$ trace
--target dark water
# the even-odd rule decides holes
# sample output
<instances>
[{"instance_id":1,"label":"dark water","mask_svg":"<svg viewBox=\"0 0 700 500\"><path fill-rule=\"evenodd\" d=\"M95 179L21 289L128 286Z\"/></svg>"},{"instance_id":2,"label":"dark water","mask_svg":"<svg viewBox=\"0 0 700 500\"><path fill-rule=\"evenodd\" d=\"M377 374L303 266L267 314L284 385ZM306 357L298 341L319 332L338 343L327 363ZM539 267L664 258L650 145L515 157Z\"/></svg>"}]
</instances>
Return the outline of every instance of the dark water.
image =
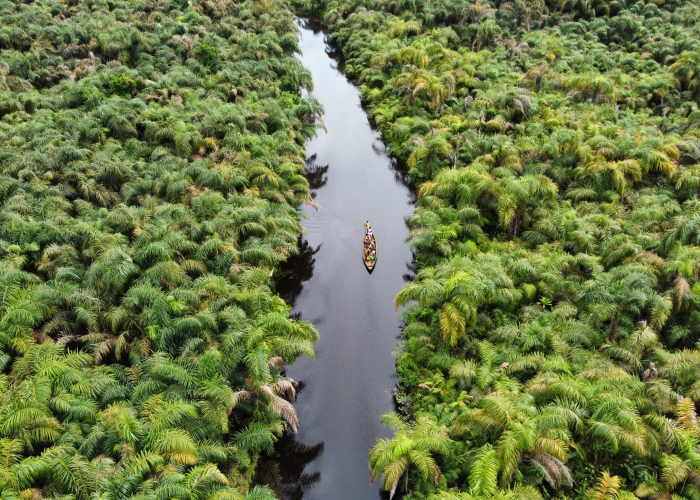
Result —
<instances>
[{"instance_id":1,"label":"dark water","mask_svg":"<svg viewBox=\"0 0 700 500\"><path fill-rule=\"evenodd\" d=\"M302 358L287 370L287 375L303 384L295 404L301 426L296 436L286 436L277 444L275 456L260 462L256 480L273 486L283 500L376 500L382 496L378 483L373 486L369 484L368 453L378 437L390 435L379 423L380 416L393 409L392 391L396 383L394 352L401 331L393 300L404 284L411 257L409 247L404 241L407 231L405 222L412 212L412 195L388 156L377 132L373 130L360 104L359 92L338 68L339 63L318 28L305 22L301 42L303 64L312 72L315 96L325 108L324 121L328 130L307 144L309 181L321 210L307 209L306 234L301 240L302 253L277 275L277 290L295 306L294 311L318 328L321 339L316 345L316 361ZM377 239L378 262L371 276L366 270L361 259L364 220L369 220Z\"/></svg>"}]
</instances>

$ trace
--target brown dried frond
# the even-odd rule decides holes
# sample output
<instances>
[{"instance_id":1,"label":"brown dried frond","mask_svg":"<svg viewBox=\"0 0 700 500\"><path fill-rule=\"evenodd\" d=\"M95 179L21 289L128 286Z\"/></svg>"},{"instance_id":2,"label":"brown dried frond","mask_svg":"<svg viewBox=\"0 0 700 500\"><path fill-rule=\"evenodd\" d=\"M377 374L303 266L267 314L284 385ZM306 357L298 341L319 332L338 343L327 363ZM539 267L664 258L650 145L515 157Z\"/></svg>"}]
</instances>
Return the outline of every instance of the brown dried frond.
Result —
<instances>
[{"instance_id":1,"label":"brown dried frond","mask_svg":"<svg viewBox=\"0 0 700 500\"><path fill-rule=\"evenodd\" d=\"M190 58L190 53L196 44L199 38L198 34L191 37L192 36L184 35L173 35L172 40L179 44L184 46L187 50L187 58Z\"/></svg>"},{"instance_id":2,"label":"brown dried frond","mask_svg":"<svg viewBox=\"0 0 700 500\"><path fill-rule=\"evenodd\" d=\"M676 308L680 308L681 305L685 296L690 293L691 289L689 284L682 275L678 275L673 283L673 293L676 305Z\"/></svg>"},{"instance_id":3,"label":"brown dried frond","mask_svg":"<svg viewBox=\"0 0 700 500\"><path fill-rule=\"evenodd\" d=\"M283 367L284 363L283 357L275 356L271 357L268 361L268 367L271 368L276 368L280 369Z\"/></svg>"},{"instance_id":4,"label":"brown dried frond","mask_svg":"<svg viewBox=\"0 0 700 500\"><path fill-rule=\"evenodd\" d=\"M233 263L229 268L229 275L232 280L235 280L239 273L252 269L253 266L247 263Z\"/></svg>"},{"instance_id":5,"label":"brown dried frond","mask_svg":"<svg viewBox=\"0 0 700 500\"><path fill-rule=\"evenodd\" d=\"M646 251L642 251L637 253L633 256L631 260L642 263L648 263L655 267L657 270L661 271L665 270L666 266L666 261L655 253Z\"/></svg>"},{"instance_id":6,"label":"brown dried frond","mask_svg":"<svg viewBox=\"0 0 700 500\"><path fill-rule=\"evenodd\" d=\"M564 481L569 487L573 486L573 479L567 466L560 460L546 453L536 452L532 454L531 459L540 469L543 473L545 480L554 488L558 488Z\"/></svg>"},{"instance_id":7,"label":"brown dried frond","mask_svg":"<svg viewBox=\"0 0 700 500\"><path fill-rule=\"evenodd\" d=\"M241 390L234 393L232 399L232 405L235 406L241 401L245 399L247 400L251 399L254 395L254 391L243 390Z\"/></svg>"},{"instance_id":8,"label":"brown dried frond","mask_svg":"<svg viewBox=\"0 0 700 500\"><path fill-rule=\"evenodd\" d=\"M643 372L642 376L642 380L646 382L648 380L652 379L656 379L658 375L658 371L655 364L656 363L650 362L648 369Z\"/></svg>"},{"instance_id":9,"label":"brown dried frond","mask_svg":"<svg viewBox=\"0 0 700 500\"><path fill-rule=\"evenodd\" d=\"M305 199L300 201L300 205L304 205L313 207L316 211L320 210L321 206L318 203L311 199Z\"/></svg>"},{"instance_id":10,"label":"brown dried frond","mask_svg":"<svg viewBox=\"0 0 700 500\"><path fill-rule=\"evenodd\" d=\"M288 401L278 396L274 396L271 402L271 409L289 423L295 433L297 432L298 424L299 424L296 412L292 404Z\"/></svg>"},{"instance_id":11,"label":"brown dried frond","mask_svg":"<svg viewBox=\"0 0 700 500\"><path fill-rule=\"evenodd\" d=\"M283 396L293 402L296 398L296 390L294 386L293 380L289 379L281 379L276 382L272 385L272 389L275 393Z\"/></svg>"}]
</instances>

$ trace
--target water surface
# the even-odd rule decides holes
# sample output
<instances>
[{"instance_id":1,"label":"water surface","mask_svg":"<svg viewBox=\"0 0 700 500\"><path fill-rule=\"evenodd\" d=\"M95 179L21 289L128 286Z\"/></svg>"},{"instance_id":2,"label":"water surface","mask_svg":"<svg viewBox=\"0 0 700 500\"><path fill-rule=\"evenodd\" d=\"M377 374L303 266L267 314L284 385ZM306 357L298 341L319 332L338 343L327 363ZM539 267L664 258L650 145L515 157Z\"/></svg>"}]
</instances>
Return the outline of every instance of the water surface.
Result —
<instances>
[{"instance_id":1,"label":"water surface","mask_svg":"<svg viewBox=\"0 0 700 500\"><path fill-rule=\"evenodd\" d=\"M295 312L314 324L320 333L320 341L315 345L316 361L301 358L287 370L287 375L303 384L295 405L300 422L298 435L285 437L277 446L274 458L260 462L258 480L275 486L283 500L375 500L381 496L379 485L369 486L368 452L378 437L389 435L379 422L380 416L393 409L392 392L396 382L394 352L401 331L393 300L404 284L411 253L404 240L407 233L405 221L412 213L412 196L360 104L359 90L346 79L318 27L304 22L301 40L302 62L313 74L314 95L325 108L324 121L327 129L307 143L309 178L321 210L305 209L308 219L302 222L307 231L301 241L303 255L291 261L278 277L278 290L294 307ZM372 274L367 273L362 261L363 223L370 221L377 239L378 261Z\"/></svg>"}]
</instances>

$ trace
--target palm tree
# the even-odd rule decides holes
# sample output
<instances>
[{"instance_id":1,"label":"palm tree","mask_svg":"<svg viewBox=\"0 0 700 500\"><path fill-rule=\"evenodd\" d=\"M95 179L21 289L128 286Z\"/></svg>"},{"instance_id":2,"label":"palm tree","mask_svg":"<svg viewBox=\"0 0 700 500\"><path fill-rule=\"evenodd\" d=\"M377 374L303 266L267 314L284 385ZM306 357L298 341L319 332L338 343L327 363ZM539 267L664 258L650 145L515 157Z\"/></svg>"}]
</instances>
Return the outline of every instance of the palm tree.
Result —
<instances>
[{"instance_id":1,"label":"palm tree","mask_svg":"<svg viewBox=\"0 0 700 500\"><path fill-rule=\"evenodd\" d=\"M616 337L620 326L628 328L639 320L644 312L648 312L653 327L662 328L669 316L671 307L670 299L659 296L654 290L656 283L656 278L652 270L639 264L631 264L617 267L600 275L584 284L580 293L579 298L589 314L589 319L599 324L610 320L608 331L608 338L612 340Z\"/></svg>"},{"instance_id":2,"label":"palm tree","mask_svg":"<svg viewBox=\"0 0 700 500\"><path fill-rule=\"evenodd\" d=\"M527 206L533 203L553 201L558 191L557 185L548 178L540 175L530 175L519 177L504 172L503 177L498 180L486 180L482 185L477 187L477 193L489 193L489 197L496 197L498 201L496 207L501 227L505 228L508 235L511 239L521 233L521 226L528 221L523 221L524 216L528 213Z\"/></svg>"},{"instance_id":3,"label":"palm tree","mask_svg":"<svg viewBox=\"0 0 700 500\"><path fill-rule=\"evenodd\" d=\"M574 483L569 470L565 465L570 437L568 430L569 422L565 415L555 409L534 410L528 406L531 396L509 393L497 393L480 398L476 409L466 411L459 416L453 427L453 432L491 433L495 430L499 436L494 455L497 459L501 485L506 487L511 481L514 473L521 462L530 462L537 465L551 486L557 488L563 483L570 486Z\"/></svg>"},{"instance_id":4,"label":"palm tree","mask_svg":"<svg viewBox=\"0 0 700 500\"><path fill-rule=\"evenodd\" d=\"M547 11L547 8L544 1L540 1L529 3L527 3L521 0L516 0L514 1L505 3L500 5L499 12L506 13L514 18L518 24L525 27L526 31L530 31L532 19L541 19Z\"/></svg>"},{"instance_id":5,"label":"palm tree","mask_svg":"<svg viewBox=\"0 0 700 500\"><path fill-rule=\"evenodd\" d=\"M380 439L370 452L370 467L372 484L382 474L384 489L389 490L392 499L401 480L405 474L407 482L409 470L413 466L424 480L432 479L437 485L441 472L432 454L449 455L449 439L444 428L438 427L434 421L426 417L420 417L413 423L408 423L395 413L390 413L382 416L381 422L392 429L395 435L392 439Z\"/></svg>"},{"instance_id":6,"label":"palm tree","mask_svg":"<svg viewBox=\"0 0 700 500\"><path fill-rule=\"evenodd\" d=\"M694 483L694 476L698 474L698 465L697 460L693 457L684 458L677 455L663 455L660 460L661 468L661 481L652 485L644 483L639 486L635 492L636 496L643 498L647 498L651 496L664 496L668 497L672 496L674 491L679 490L679 494L694 494L698 487Z\"/></svg>"},{"instance_id":7,"label":"palm tree","mask_svg":"<svg viewBox=\"0 0 700 500\"><path fill-rule=\"evenodd\" d=\"M490 19L486 19L486 20L470 26L469 30L473 33L472 37L473 39L472 48L476 47L477 50L481 50L482 46L487 45L491 42L499 38L501 34L501 30L497 23Z\"/></svg>"},{"instance_id":8,"label":"palm tree","mask_svg":"<svg viewBox=\"0 0 700 500\"><path fill-rule=\"evenodd\" d=\"M683 213L675 217L673 221L673 226L664 236L665 246L670 249L677 243L688 244L696 244L700 241L696 230L698 218L698 213L700 210L700 202L696 197L683 202Z\"/></svg>"},{"instance_id":9,"label":"palm tree","mask_svg":"<svg viewBox=\"0 0 700 500\"><path fill-rule=\"evenodd\" d=\"M619 476L612 476L606 471L604 471L593 488L589 489L587 497L588 500L614 500L631 499L635 496L630 492L621 489L621 484Z\"/></svg>"},{"instance_id":10,"label":"palm tree","mask_svg":"<svg viewBox=\"0 0 700 500\"><path fill-rule=\"evenodd\" d=\"M452 148L443 135L437 135L426 140L420 137L415 137L411 142L416 145L411 155L408 160L408 165L414 177L429 180L442 163L439 158L449 159Z\"/></svg>"},{"instance_id":11,"label":"palm tree","mask_svg":"<svg viewBox=\"0 0 700 500\"><path fill-rule=\"evenodd\" d=\"M683 87L694 92L697 92L697 77L700 61L699 61L696 53L686 51L686 52L681 53L677 60L668 68L680 82Z\"/></svg>"},{"instance_id":12,"label":"palm tree","mask_svg":"<svg viewBox=\"0 0 700 500\"><path fill-rule=\"evenodd\" d=\"M481 3L477 1L473 4L466 7L462 10L462 15L467 19L474 23L481 23L487 18L495 14L495 11L487 2Z\"/></svg>"},{"instance_id":13,"label":"palm tree","mask_svg":"<svg viewBox=\"0 0 700 500\"><path fill-rule=\"evenodd\" d=\"M424 210L419 212L410 219L409 224L412 228L406 240L410 241L412 250L419 250L422 252L436 253L440 255L449 256L451 252L451 242L457 238L461 228L459 222L455 221L445 225L438 214L428 210Z\"/></svg>"},{"instance_id":14,"label":"palm tree","mask_svg":"<svg viewBox=\"0 0 700 500\"><path fill-rule=\"evenodd\" d=\"M614 188L621 196L625 195L628 185L642 180L642 170L638 160L630 159L617 162L608 162L603 156L598 156L590 163L585 168L586 175L602 175L608 177L610 182Z\"/></svg>"},{"instance_id":15,"label":"palm tree","mask_svg":"<svg viewBox=\"0 0 700 500\"><path fill-rule=\"evenodd\" d=\"M585 74L573 77L565 82L565 88L570 90L573 97L580 95L585 98L590 97L593 104L597 104L602 96L608 102L614 102L619 91L615 87L613 82L601 75L597 74Z\"/></svg>"},{"instance_id":16,"label":"palm tree","mask_svg":"<svg viewBox=\"0 0 700 500\"><path fill-rule=\"evenodd\" d=\"M449 367L449 374L450 378L457 381L459 387L463 389L473 389L469 392L476 400L482 396L510 390L512 383L506 373L506 368L501 361L500 357L492 345L485 341L477 344L476 349L478 353L479 363L469 360L457 361ZM458 418L453 429L459 432L460 426L460 419Z\"/></svg>"},{"instance_id":17,"label":"palm tree","mask_svg":"<svg viewBox=\"0 0 700 500\"><path fill-rule=\"evenodd\" d=\"M676 190L687 190L691 193L693 193L697 198L700 193L700 174L698 166L696 165L687 168L683 168L678 172L676 184Z\"/></svg>"},{"instance_id":18,"label":"palm tree","mask_svg":"<svg viewBox=\"0 0 700 500\"><path fill-rule=\"evenodd\" d=\"M496 453L490 445L485 445L478 449L469 467L469 491L460 493L446 492L441 491L428 497L431 500L472 500L497 498L502 499L523 499L537 500L541 499L540 493L534 488L530 486L517 486L512 489L498 489L497 480L499 463Z\"/></svg>"}]
</instances>

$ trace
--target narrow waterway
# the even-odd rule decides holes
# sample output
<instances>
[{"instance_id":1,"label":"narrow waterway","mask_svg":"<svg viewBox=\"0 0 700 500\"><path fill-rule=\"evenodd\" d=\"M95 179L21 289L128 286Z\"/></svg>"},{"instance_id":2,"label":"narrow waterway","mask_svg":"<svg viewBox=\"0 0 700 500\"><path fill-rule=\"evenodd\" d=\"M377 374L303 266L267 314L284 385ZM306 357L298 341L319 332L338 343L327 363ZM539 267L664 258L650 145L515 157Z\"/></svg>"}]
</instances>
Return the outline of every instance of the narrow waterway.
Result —
<instances>
[{"instance_id":1,"label":"narrow waterway","mask_svg":"<svg viewBox=\"0 0 700 500\"><path fill-rule=\"evenodd\" d=\"M409 247L404 241L407 231L405 222L412 212L412 195L386 153L377 131L373 130L360 102L359 90L347 80L318 26L304 22L301 31L302 62L313 74L314 95L325 108L324 121L327 129L307 144L311 186L321 210L305 209L308 219L302 222L307 231L301 242L303 253L284 270L288 275L278 281L279 292L294 304L294 312L314 324L320 332L320 341L315 345L316 360L301 358L286 371L288 375L303 384L295 406L301 422L297 436L288 436L279 443L274 457L260 463L257 481L271 483L283 500L375 500L381 497L379 485L369 486L368 452L378 437L389 435L379 422L381 415L393 409L392 391L396 383L394 352L401 327L392 301L405 282L411 257ZM364 220L370 221L377 239L378 261L372 275L367 272L361 258Z\"/></svg>"}]
</instances>

